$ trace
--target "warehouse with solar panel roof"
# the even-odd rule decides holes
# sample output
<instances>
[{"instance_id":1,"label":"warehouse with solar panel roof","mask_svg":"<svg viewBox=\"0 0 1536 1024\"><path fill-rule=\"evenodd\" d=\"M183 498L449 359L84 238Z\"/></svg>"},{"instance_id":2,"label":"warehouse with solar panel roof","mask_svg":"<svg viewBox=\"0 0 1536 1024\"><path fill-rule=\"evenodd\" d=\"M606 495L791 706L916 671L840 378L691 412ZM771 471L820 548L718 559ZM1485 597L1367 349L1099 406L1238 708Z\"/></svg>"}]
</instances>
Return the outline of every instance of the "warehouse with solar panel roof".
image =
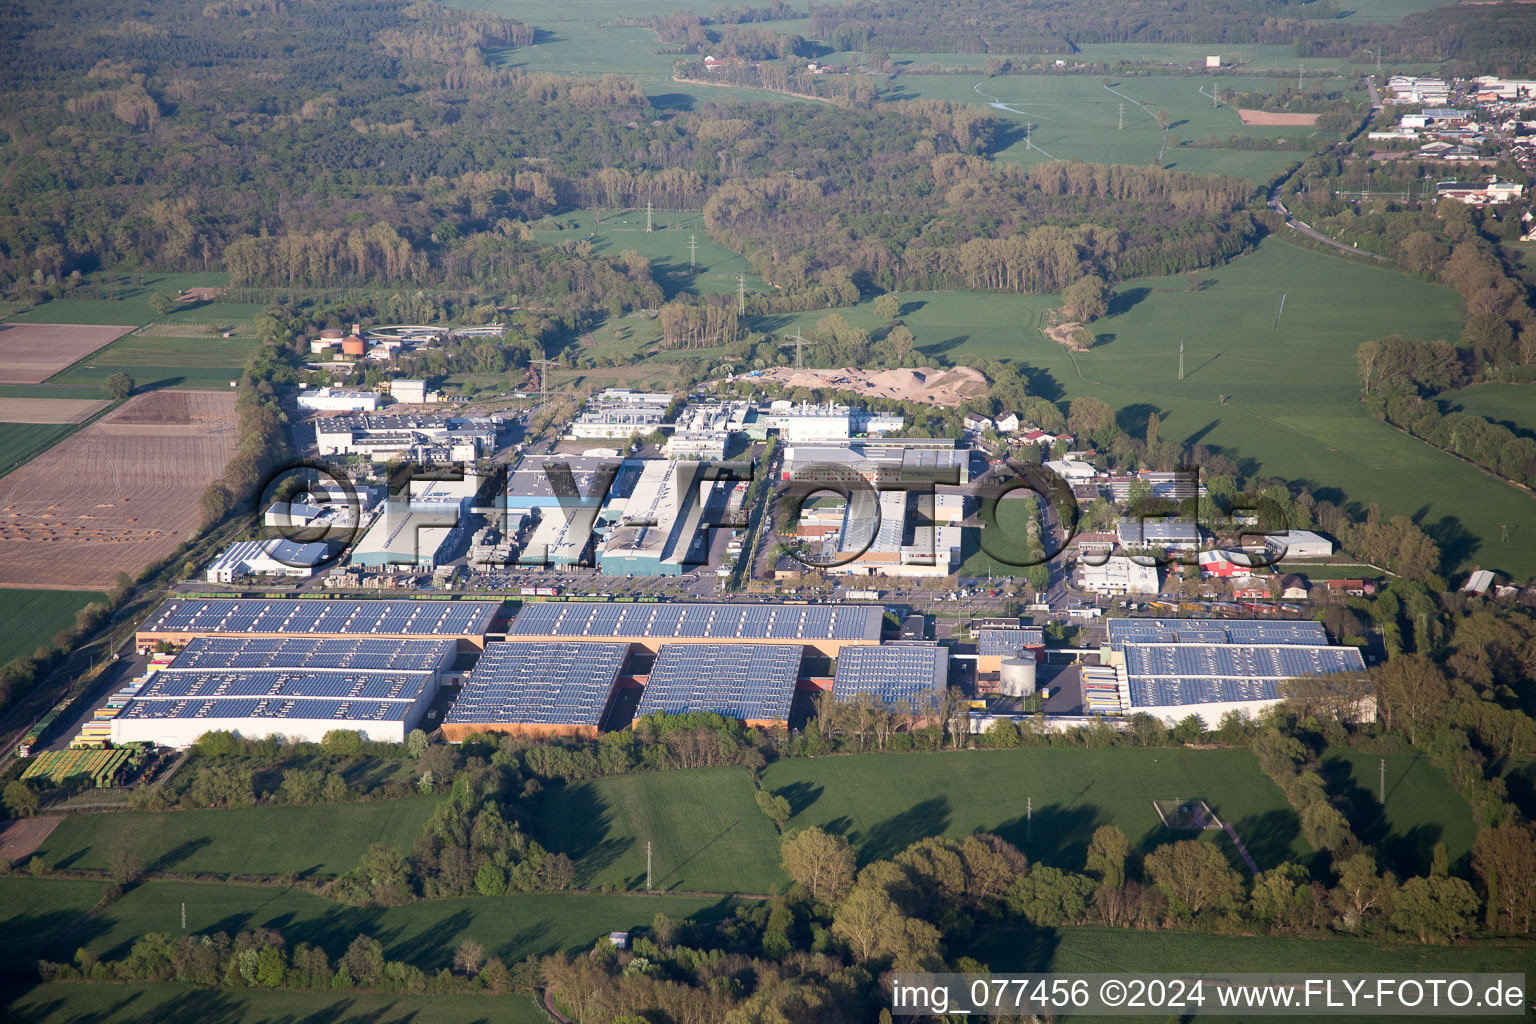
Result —
<instances>
[{"instance_id":1,"label":"warehouse with solar panel roof","mask_svg":"<svg viewBox=\"0 0 1536 1024\"><path fill-rule=\"evenodd\" d=\"M356 730L371 740L399 742L420 725L442 682L450 679L458 651L455 639L352 638L348 639L196 637L168 665L153 671L148 680L111 720L110 739L116 744L146 742L175 747L189 746L206 732L228 731L246 738L280 737L291 740L320 741L330 730Z\"/></svg>"},{"instance_id":2,"label":"warehouse with solar panel roof","mask_svg":"<svg viewBox=\"0 0 1536 1024\"><path fill-rule=\"evenodd\" d=\"M474 732L494 732L533 736L565 735L595 739L612 702L631 647L627 643L513 641L488 645L442 724L445 738L455 742Z\"/></svg>"},{"instance_id":3,"label":"warehouse with solar panel roof","mask_svg":"<svg viewBox=\"0 0 1536 1024\"><path fill-rule=\"evenodd\" d=\"M1233 711L1254 716L1284 700L1280 683L1295 678L1365 671L1365 665L1358 647L1331 645L1320 623L1309 620L1113 619L1107 622L1108 637L1101 654L1102 668L1095 670L1090 713L1113 714L1148 713L1171 725L1191 714L1200 717L1210 729L1218 726L1223 715Z\"/></svg>"},{"instance_id":4,"label":"warehouse with solar panel roof","mask_svg":"<svg viewBox=\"0 0 1536 1024\"><path fill-rule=\"evenodd\" d=\"M836 661L832 692L838 701L852 701L864 695L872 696L889 709L903 702L909 710L919 713L935 709L948 684L948 651L936 643L919 641L893 643L877 647L849 647L842 652Z\"/></svg>"},{"instance_id":5,"label":"warehouse with solar panel roof","mask_svg":"<svg viewBox=\"0 0 1536 1024\"><path fill-rule=\"evenodd\" d=\"M453 639L462 651L484 648L485 636L502 609L499 601L432 601L311 599L207 599L178 597L166 601L138 630L135 643L142 654L163 642L181 647L197 637L365 637L407 639L424 638Z\"/></svg>"}]
</instances>

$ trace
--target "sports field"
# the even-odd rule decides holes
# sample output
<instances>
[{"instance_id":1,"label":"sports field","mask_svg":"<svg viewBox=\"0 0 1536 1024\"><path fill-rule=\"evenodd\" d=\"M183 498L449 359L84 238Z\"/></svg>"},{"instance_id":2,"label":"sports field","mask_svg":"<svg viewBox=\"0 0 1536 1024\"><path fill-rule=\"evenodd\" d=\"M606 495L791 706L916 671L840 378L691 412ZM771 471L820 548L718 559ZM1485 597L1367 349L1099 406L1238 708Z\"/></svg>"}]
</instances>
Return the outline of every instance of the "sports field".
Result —
<instances>
[{"instance_id":1,"label":"sports field","mask_svg":"<svg viewBox=\"0 0 1536 1024\"><path fill-rule=\"evenodd\" d=\"M709 920L734 913L734 904L714 897L571 893L432 900L387 909L347 907L300 890L278 887L165 882L140 883L98 915L84 916L101 897L102 883L14 877L0 878L0 969L10 975L18 965L35 963L38 958L69 960L82 945L102 956L122 956L139 936L152 930L180 934L183 903L189 932L236 932L258 926L280 929L290 949L300 941L324 946L334 960L359 933L378 938L390 959L408 960L430 973L450 964L454 947L469 937L510 962L562 950L588 949L600 936L649 924L657 912L679 919L698 916Z\"/></svg>"},{"instance_id":2,"label":"sports field","mask_svg":"<svg viewBox=\"0 0 1536 1024\"><path fill-rule=\"evenodd\" d=\"M819 826L848 836L863 862L890 857L916 840L931 835L963 836L978 831L993 831L1023 849L1030 858L1065 869L1082 871L1088 842L1097 827L1112 823L1123 830L1134 847L1144 849L1193 835L1166 831L1153 806L1152 800L1203 798L1223 821L1231 824L1262 869L1288 859L1309 860L1312 851L1300 837L1296 817L1278 788L1261 773L1247 750L1119 749L1092 750L1055 748L782 760L763 772L763 786L786 797L796 813L788 828ZM1206 830L1199 838L1229 846L1221 833Z\"/></svg>"},{"instance_id":3,"label":"sports field","mask_svg":"<svg viewBox=\"0 0 1536 1024\"><path fill-rule=\"evenodd\" d=\"M780 838L774 827L757 807L750 778L742 769L720 768L638 774L546 789L536 808L537 839L548 848L566 853L577 862L577 884L588 887L612 883L623 888L644 889L646 878L646 842L652 842L652 888L660 890L766 893L785 880L778 863Z\"/></svg>"},{"instance_id":4,"label":"sports field","mask_svg":"<svg viewBox=\"0 0 1536 1024\"><path fill-rule=\"evenodd\" d=\"M1350 823L1361 840L1377 849L1384 862L1401 877L1429 874L1435 844L1444 841L1452 872L1471 879L1469 854L1477 830L1470 806L1426 755L1412 754L1379 756L1343 749L1330 749L1324 753L1320 770L1332 795L1343 798L1351 808ZM1382 788L1382 762L1385 762L1385 805L1379 801Z\"/></svg>"},{"instance_id":5,"label":"sports field","mask_svg":"<svg viewBox=\"0 0 1536 1024\"><path fill-rule=\"evenodd\" d=\"M646 212L642 209L604 210L601 225L597 224L594 210L569 211L553 218L559 230L534 230L534 236L539 242L555 245L589 239L596 254L615 259L625 250L633 250L650 261L653 277L669 297L683 291L695 294L736 294L739 275L745 275L745 288L752 293L769 290L744 257L708 239L701 212L655 212L652 217L653 231L646 231ZM696 269L690 269L690 238L696 245Z\"/></svg>"},{"instance_id":6,"label":"sports field","mask_svg":"<svg viewBox=\"0 0 1536 1024\"><path fill-rule=\"evenodd\" d=\"M51 379L50 383L101 388L112 374L124 371L133 377L137 388L172 387L227 388L230 380L238 379L243 367L260 343L255 337L221 338L217 336L189 337L158 337L146 335L131 335L86 358Z\"/></svg>"},{"instance_id":7,"label":"sports field","mask_svg":"<svg viewBox=\"0 0 1536 1024\"><path fill-rule=\"evenodd\" d=\"M1536 437L1536 385L1525 384L1488 383L1441 393L1437 398L1443 412L1459 411L1487 418L1527 437Z\"/></svg>"},{"instance_id":8,"label":"sports field","mask_svg":"<svg viewBox=\"0 0 1536 1024\"><path fill-rule=\"evenodd\" d=\"M79 590L7 589L0 588L0 649L0 665L22 655L30 655L40 646L50 645L57 631L73 624L76 612L93 601L106 601L106 595L99 592Z\"/></svg>"},{"instance_id":9,"label":"sports field","mask_svg":"<svg viewBox=\"0 0 1536 1024\"><path fill-rule=\"evenodd\" d=\"M9 1020L31 1024L183 1024L297 1024L405 1024L414 1020L435 1024L485 1024L489 1019L510 1024L547 1024L549 1018L531 996L515 995L400 996L353 992L316 992L260 990L204 990L173 983L133 985L115 984L51 983L28 988L0 987L0 1014Z\"/></svg>"},{"instance_id":10,"label":"sports field","mask_svg":"<svg viewBox=\"0 0 1536 1024\"><path fill-rule=\"evenodd\" d=\"M409 799L307 806L271 806L241 809L141 812L71 815L52 832L37 853L54 866L101 870L110 869L112 855L120 850L132 853L148 871L253 875L336 875L351 870L372 843L383 841L402 852L409 851L433 810L437 798L428 796Z\"/></svg>"}]
</instances>

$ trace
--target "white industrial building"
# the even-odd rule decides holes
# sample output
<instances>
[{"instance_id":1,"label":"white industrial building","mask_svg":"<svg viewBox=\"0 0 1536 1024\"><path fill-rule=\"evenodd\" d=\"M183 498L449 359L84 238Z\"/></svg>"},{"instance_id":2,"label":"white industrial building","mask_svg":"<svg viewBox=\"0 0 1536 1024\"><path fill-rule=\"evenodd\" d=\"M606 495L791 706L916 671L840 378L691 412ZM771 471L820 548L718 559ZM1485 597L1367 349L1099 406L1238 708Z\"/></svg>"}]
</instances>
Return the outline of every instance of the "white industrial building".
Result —
<instances>
[{"instance_id":1,"label":"white industrial building","mask_svg":"<svg viewBox=\"0 0 1536 1024\"><path fill-rule=\"evenodd\" d=\"M1292 530L1266 535L1264 541L1266 550L1277 558L1295 559L1308 558L1325 558L1333 555L1333 544L1331 540L1315 532L1300 530Z\"/></svg>"},{"instance_id":2,"label":"white industrial building","mask_svg":"<svg viewBox=\"0 0 1536 1024\"><path fill-rule=\"evenodd\" d=\"M405 500L387 499L379 515L353 549L349 564L369 567L399 566L431 569L451 559L467 535L469 510L484 481L470 472L458 480L412 480Z\"/></svg>"},{"instance_id":3,"label":"white industrial building","mask_svg":"<svg viewBox=\"0 0 1536 1024\"><path fill-rule=\"evenodd\" d=\"M379 408L381 397L378 393L371 391L324 387L314 390L306 390L300 393L297 402L300 408L315 411L348 412L372 412Z\"/></svg>"},{"instance_id":4,"label":"white industrial building","mask_svg":"<svg viewBox=\"0 0 1536 1024\"><path fill-rule=\"evenodd\" d=\"M303 578L309 578L331 554L331 546L323 542L301 543L285 539L277 538L236 543L219 554L204 572L207 582L230 583L241 577L259 574Z\"/></svg>"},{"instance_id":5,"label":"white industrial building","mask_svg":"<svg viewBox=\"0 0 1536 1024\"><path fill-rule=\"evenodd\" d=\"M629 389L611 388L590 396L584 411L573 420L567 434L574 439L619 439L639 435L644 436L656 432L666 421L666 414L672 402L672 394L636 392Z\"/></svg>"},{"instance_id":6,"label":"white industrial building","mask_svg":"<svg viewBox=\"0 0 1536 1024\"><path fill-rule=\"evenodd\" d=\"M371 415L360 413L319 418L313 422L319 455L363 455L377 462L397 458L413 458L419 461L472 461L494 450L496 430L492 422L455 417L395 415Z\"/></svg>"},{"instance_id":7,"label":"white industrial building","mask_svg":"<svg viewBox=\"0 0 1536 1024\"><path fill-rule=\"evenodd\" d=\"M450 676L457 648L452 639L418 639L279 637L273 638L195 637L169 665L157 671L110 722L113 744L144 742L186 748L207 732L228 731L246 738L280 737L296 741L320 742L332 730L357 731L369 740L400 743L423 721L441 682Z\"/></svg>"},{"instance_id":8,"label":"white industrial building","mask_svg":"<svg viewBox=\"0 0 1536 1024\"><path fill-rule=\"evenodd\" d=\"M1097 593L1119 595L1156 595L1160 588L1159 574L1156 565L1145 565L1124 554L1106 557L1100 566L1086 561L1079 563L1079 584L1083 589Z\"/></svg>"},{"instance_id":9,"label":"white industrial building","mask_svg":"<svg viewBox=\"0 0 1536 1024\"><path fill-rule=\"evenodd\" d=\"M430 404L438 402L441 396L436 390L429 390L425 381L417 379L397 379L390 382L390 394L398 402L405 404Z\"/></svg>"}]
</instances>

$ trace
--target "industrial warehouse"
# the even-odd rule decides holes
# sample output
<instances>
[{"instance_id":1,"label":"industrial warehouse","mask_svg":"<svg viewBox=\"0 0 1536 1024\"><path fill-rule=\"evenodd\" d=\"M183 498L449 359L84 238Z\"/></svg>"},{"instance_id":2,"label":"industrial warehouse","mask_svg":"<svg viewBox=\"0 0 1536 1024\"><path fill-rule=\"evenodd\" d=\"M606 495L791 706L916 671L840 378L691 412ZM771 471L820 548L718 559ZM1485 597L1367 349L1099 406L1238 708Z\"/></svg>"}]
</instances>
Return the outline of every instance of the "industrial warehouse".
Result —
<instances>
[{"instance_id":1,"label":"industrial warehouse","mask_svg":"<svg viewBox=\"0 0 1536 1024\"><path fill-rule=\"evenodd\" d=\"M529 601L508 623L498 601L176 599L164 604L137 633L139 650L171 650L94 729L103 740L185 746L207 731L317 740L333 729L354 729L373 739L399 741L413 729L441 727L443 737L455 743L476 732L587 739L627 726L633 715L709 712L765 728L785 728L806 714L804 699L829 690L837 701L868 700L918 716L933 712L952 682L951 657L974 664L974 676L959 679L972 701L972 729L984 729L995 717L1046 712L1054 727L1145 712L1171 724L1193 713L1214 726L1228 711L1256 715L1282 699L1284 679L1364 670L1359 649L1331 645L1318 622L1302 620L1111 619L1098 652L1067 651L1074 664L1047 668L1044 630L1009 619L978 619L960 648L916 637L885 640L885 608L874 605ZM432 710L441 686L446 700Z\"/></svg>"}]
</instances>

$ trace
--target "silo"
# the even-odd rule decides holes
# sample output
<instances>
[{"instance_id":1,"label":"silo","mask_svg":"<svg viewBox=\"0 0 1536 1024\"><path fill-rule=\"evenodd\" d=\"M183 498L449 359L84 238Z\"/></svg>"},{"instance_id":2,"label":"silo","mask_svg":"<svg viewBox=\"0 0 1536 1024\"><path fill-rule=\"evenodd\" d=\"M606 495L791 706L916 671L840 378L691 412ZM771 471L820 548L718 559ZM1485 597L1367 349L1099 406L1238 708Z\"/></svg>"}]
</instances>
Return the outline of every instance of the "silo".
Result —
<instances>
[{"instance_id":1,"label":"silo","mask_svg":"<svg viewBox=\"0 0 1536 1024\"><path fill-rule=\"evenodd\" d=\"M1001 661L1001 690L1004 695L1020 697L1033 695L1036 690L1036 663L1033 656L1006 658Z\"/></svg>"}]
</instances>

